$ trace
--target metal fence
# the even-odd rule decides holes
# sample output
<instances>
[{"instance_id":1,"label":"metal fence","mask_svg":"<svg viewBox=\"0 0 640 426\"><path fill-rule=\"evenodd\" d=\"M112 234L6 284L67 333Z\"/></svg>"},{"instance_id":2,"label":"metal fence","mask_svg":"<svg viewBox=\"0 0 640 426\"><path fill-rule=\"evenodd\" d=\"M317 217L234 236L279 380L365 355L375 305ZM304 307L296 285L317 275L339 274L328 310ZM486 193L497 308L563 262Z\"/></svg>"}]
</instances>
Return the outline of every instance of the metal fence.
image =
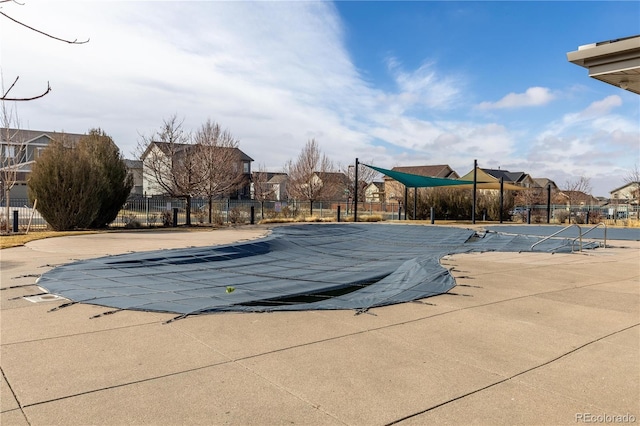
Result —
<instances>
[{"instance_id":1,"label":"metal fence","mask_svg":"<svg viewBox=\"0 0 640 426\"><path fill-rule=\"evenodd\" d=\"M191 223L195 225L202 224L236 224L251 223L252 217L256 223L264 219L276 219L337 220L339 211L341 221L353 220L353 203L345 200L313 202L291 201L219 200L210 201L206 199L195 198L191 200ZM113 227L147 227L181 225L186 223L186 208L185 200L154 197L150 198L129 198L111 225ZM565 205L552 205L550 211L550 224L568 223L570 217L572 223L596 223L603 222L609 225L632 226L640 226L639 216L640 206L621 204L602 206L575 206L570 209ZM47 223L34 206L25 199L11 199L8 219L5 204L0 205L0 229L5 229L7 219L11 230L17 217L18 231L42 229L47 228ZM397 203L364 202L358 204L358 219L364 221L371 217L382 220L397 220L413 217L410 206L408 213ZM504 217L504 221L509 221L538 224L547 222L547 205L524 208L517 208ZM482 220L481 214L475 217Z\"/></svg>"}]
</instances>

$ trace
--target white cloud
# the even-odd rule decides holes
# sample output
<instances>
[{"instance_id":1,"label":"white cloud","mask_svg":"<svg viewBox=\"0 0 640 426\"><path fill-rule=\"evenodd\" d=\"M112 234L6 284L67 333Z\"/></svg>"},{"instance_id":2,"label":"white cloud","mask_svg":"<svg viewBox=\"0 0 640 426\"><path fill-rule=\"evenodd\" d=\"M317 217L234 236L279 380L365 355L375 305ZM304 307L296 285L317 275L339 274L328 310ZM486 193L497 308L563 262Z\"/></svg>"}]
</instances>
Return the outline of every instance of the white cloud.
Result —
<instances>
[{"instance_id":1,"label":"white cloud","mask_svg":"<svg viewBox=\"0 0 640 426\"><path fill-rule=\"evenodd\" d=\"M513 167L541 177L582 170L613 177L637 152L638 131L637 110L622 105L623 96L607 96L580 110L567 113L565 104L554 102L557 121L533 123L530 112L510 124L495 116L489 122L469 119L475 111L465 110L465 103L477 95L462 71L446 69L428 58L420 58L422 65L416 69L406 67L404 58L391 58L385 65L396 87L383 91L370 77L364 80L346 48L344 23L333 4L324 2L138 2L31 0L23 6L5 2L1 10L33 26L65 38L92 38L88 44L75 46L54 41L5 21L0 26L2 65L5 85L17 75L21 76L15 92L27 95L42 91L49 80L54 91L40 100L17 105L22 125L32 129L83 132L98 125L110 134L129 158L141 133L150 134L172 113L185 118L185 127L195 129L209 117L230 130L241 142L240 147L259 163L275 170L296 156L309 138L316 137L322 149L337 162L351 162L355 157L371 159L381 166L448 163L462 174L470 169L474 157L483 165ZM521 93L512 93L496 102L483 102L474 109L492 110L549 104L560 91L534 86ZM587 90L574 93L573 103L589 94ZM540 108L540 116L551 108Z\"/></svg>"},{"instance_id":2,"label":"white cloud","mask_svg":"<svg viewBox=\"0 0 640 426\"><path fill-rule=\"evenodd\" d=\"M503 109L507 109L545 105L552 101L555 97L548 88L540 87L532 87L527 89L524 93L510 93L498 101L496 102L483 102L476 106L480 110Z\"/></svg>"},{"instance_id":3,"label":"white cloud","mask_svg":"<svg viewBox=\"0 0 640 426\"><path fill-rule=\"evenodd\" d=\"M399 89L399 93L391 95L389 101L395 104L402 111L417 106L422 106L435 109L450 109L458 102L464 89L464 82L462 78L451 76L443 76L436 70L435 63L429 62L425 63L415 70L411 71L404 71L399 60L392 57L387 59L387 67L392 74Z\"/></svg>"}]
</instances>

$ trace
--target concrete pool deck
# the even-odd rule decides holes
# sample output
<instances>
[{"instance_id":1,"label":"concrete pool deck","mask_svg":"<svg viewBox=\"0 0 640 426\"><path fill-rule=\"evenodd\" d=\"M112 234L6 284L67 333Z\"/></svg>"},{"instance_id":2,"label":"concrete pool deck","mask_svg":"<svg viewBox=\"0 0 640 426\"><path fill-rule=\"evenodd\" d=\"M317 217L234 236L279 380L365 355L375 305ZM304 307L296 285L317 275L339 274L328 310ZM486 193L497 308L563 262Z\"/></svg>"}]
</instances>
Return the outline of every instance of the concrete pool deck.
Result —
<instances>
[{"instance_id":1,"label":"concrete pool deck","mask_svg":"<svg viewBox=\"0 0 640 426\"><path fill-rule=\"evenodd\" d=\"M100 424L391 424L572 424L602 420L640 421L640 241L609 241L611 248L571 254L523 253L474 253L444 257L442 264L451 268L458 284L451 293L413 302L374 309L357 317L352 311L324 311L198 315L166 324L175 314L125 311L99 316L110 309L81 303L49 312L66 301L53 300L32 303L21 296L39 293L34 276L59 264L108 254L227 243L256 238L268 231L264 227L247 227L205 232L139 232L86 235L34 241L25 246L0 250L2 288L0 306L1 381L0 386L0 421L1 425Z\"/></svg>"}]
</instances>

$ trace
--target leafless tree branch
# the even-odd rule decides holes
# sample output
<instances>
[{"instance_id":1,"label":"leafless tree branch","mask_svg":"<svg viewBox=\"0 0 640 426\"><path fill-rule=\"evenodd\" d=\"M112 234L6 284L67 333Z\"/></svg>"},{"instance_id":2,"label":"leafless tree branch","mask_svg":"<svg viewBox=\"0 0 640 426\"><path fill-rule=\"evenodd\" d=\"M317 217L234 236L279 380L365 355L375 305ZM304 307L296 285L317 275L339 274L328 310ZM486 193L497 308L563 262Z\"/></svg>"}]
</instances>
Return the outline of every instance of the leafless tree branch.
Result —
<instances>
[{"instance_id":1,"label":"leafless tree branch","mask_svg":"<svg viewBox=\"0 0 640 426\"><path fill-rule=\"evenodd\" d=\"M39 30L24 23L12 17L1 11L0 14L1 15L13 22L35 32L58 41L70 44L84 44L89 42L89 38L83 41L73 40L69 40L54 36L46 32ZM52 89L47 81L47 87L45 91L38 95L29 97L9 97L9 92L13 89L19 78L19 75L14 81L7 91L3 92L2 96L0 99L2 101L29 101L41 98L48 94ZM24 5L14 0L0 0L0 3L5 3L12 2L20 5Z\"/></svg>"},{"instance_id":2,"label":"leafless tree branch","mask_svg":"<svg viewBox=\"0 0 640 426\"><path fill-rule=\"evenodd\" d=\"M8 89L4 92L0 98L0 101L28 101L33 100L44 97L46 95L52 90L48 81L47 84L47 89L42 93L36 96L25 98L16 98L8 97L9 92L13 89L19 78L19 76L17 76L14 81Z\"/></svg>"},{"instance_id":3,"label":"leafless tree branch","mask_svg":"<svg viewBox=\"0 0 640 426\"><path fill-rule=\"evenodd\" d=\"M3 12L0 12L0 16L1 15L14 22L26 28L50 38L63 42L70 44L83 44L88 43L90 39L82 41L74 40L69 40L57 37L43 31L39 30L24 23L15 19Z\"/></svg>"}]
</instances>

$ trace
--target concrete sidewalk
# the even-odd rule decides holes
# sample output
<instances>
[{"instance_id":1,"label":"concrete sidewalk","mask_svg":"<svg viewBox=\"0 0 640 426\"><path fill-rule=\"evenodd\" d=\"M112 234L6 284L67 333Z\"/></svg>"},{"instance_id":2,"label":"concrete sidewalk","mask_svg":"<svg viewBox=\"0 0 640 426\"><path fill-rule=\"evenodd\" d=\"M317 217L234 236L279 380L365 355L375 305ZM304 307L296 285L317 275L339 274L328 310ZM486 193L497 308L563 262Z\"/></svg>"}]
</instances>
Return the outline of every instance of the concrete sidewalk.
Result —
<instances>
[{"instance_id":1,"label":"concrete sidewalk","mask_svg":"<svg viewBox=\"0 0 640 426\"><path fill-rule=\"evenodd\" d=\"M66 301L45 299L35 304L21 297L39 292L34 275L71 260L132 251L217 244L260 237L266 228L248 227L204 232L142 232L84 235L35 241L24 247L1 250L1 415L1 425L172 424L351 424L355 425L412 424L568 424L599 421L640 422L640 241L613 241L612 247L578 254L508 253L461 254L444 258L442 264L453 269L458 285L451 293L411 303L378 308L357 316L351 311L284 312L265 314L220 314L196 316L165 324L176 315L128 311L100 316L110 308L80 304L49 312Z\"/></svg>"}]
</instances>

